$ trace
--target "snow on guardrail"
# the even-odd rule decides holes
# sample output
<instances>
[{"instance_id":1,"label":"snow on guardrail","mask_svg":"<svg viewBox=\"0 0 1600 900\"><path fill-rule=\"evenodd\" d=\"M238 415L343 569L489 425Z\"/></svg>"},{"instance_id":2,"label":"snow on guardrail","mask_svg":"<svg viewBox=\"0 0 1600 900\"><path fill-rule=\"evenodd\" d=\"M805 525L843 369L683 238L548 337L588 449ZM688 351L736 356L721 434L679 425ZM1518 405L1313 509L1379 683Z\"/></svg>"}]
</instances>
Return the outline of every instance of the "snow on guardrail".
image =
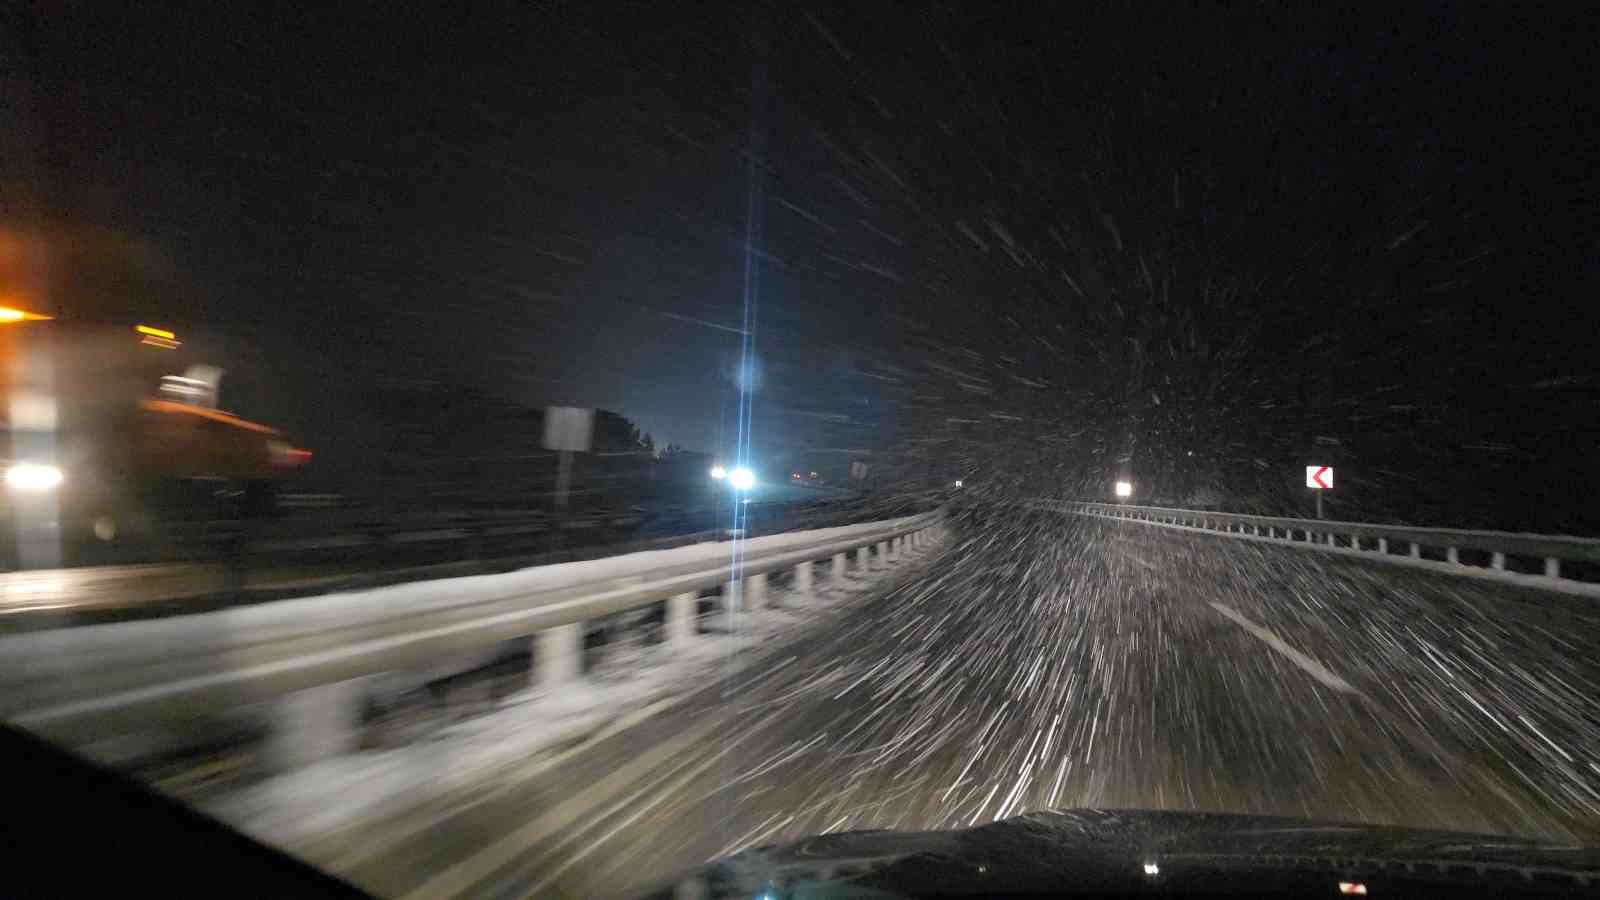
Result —
<instances>
[{"instance_id":1,"label":"snow on guardrail","mask_svg":"<svg viewBox=\"0 0 1600 900\"><path fill-rule=\"evenodd\" d=\"M1600 582L1574 577L1573 567L1563 568L1563 562L1578 563L1588 575L1600 561L1600 539L1567 536L1362 523L1075 501L1030 504L1034 509L1133 522L1176 530L1211 533L1242 540L1262 541L1469 577L1583 596L1600 597Z\"/></svg>"},{"instance_id":2,"label":"snow on guardrail","mask_svg":"<svg viewBox=\"0 0 1600 900\"><path fill-rule=\"evenodd\" d=\"M940 521L939 512L899 519L749 539L735 568L728 543L712 543L487 575L308 598L161 620L90 626L0 639L0 716L56 740L75 745L154 728L178 725L256 702L281 701L280 731L289 755L300 758L331 754L348 745L346 724L361 694L349 688L353 680L389 671L422 668L504 641L532 636L535 665L541 679L571 680L580 674L584 621L667 601L667 633L681 641L699 593L726 585L733 602L759 604L769 573L792 570L794 579L810 585L812 563L831 559L833 574L842 574L853 551L858 569L893 560L904 547L925 541Z\"/></svg>"}]
</instances>

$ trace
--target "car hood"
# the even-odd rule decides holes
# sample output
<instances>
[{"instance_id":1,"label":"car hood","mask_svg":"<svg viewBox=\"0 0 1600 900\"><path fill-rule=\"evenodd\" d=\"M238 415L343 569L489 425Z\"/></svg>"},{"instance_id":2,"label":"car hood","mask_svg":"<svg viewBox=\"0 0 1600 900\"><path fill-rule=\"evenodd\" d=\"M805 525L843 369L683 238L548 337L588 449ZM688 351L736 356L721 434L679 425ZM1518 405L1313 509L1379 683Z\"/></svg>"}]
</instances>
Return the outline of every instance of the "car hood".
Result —
<instances>
[{"instance_id":1,"label":"car hood","mask_svg":"<svg viewBox=\"0 0 1600 900\"><path fill-rule=\"evenodd\" d=\"M1237 896L1447 896L1451 897L1588 896L1600 889L1600 850L1505 837L1268 817L1158 811L1068 810L1029 814L965 830L921 832L864 831L816 836L785 844L750 849L716 861L669 883L647 897L867 898L1074 895L1227 894Z\"/></svg>"}]
</instances>

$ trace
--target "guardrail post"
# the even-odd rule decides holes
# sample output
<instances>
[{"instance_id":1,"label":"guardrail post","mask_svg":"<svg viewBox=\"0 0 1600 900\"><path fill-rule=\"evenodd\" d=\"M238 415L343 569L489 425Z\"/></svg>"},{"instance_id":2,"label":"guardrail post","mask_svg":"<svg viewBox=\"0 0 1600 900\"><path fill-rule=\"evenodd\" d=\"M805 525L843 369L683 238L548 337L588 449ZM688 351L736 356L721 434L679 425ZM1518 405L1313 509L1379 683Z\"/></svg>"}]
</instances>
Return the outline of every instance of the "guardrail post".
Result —
<instances>
[{"instance_id":1,"label":"guardrail post","mask_svg":"<svg viewBox=\"0 0 1600 900\"><path fill-rule=\"evenodd\" d=\"M809 595L813 589L813 575L812 564L810 560L795 565L792 589L799 594Z\"/></svg>"},{"instance_id":2,"label":"guardrail post","mask_svg":"<svg viewBox=\"0 0 1600 900\"><path fill-rule=\"evenodd\" d=\"M1458 551L1456 547L1452 546L1446 548L1446 562L1453 564L1459 564Z\"/></svg>"},{"instance_id":3,"label":"guardrail post","mask_svg":"<svg viewBox=\"0 0 1600 900\"><path fill-rule=\"evenodd\" d=\"M746 608L751 610L760 609L765 605L767 578L766 572L747 576L745 583Z\"/></svg>"},{"instance_id":4,"label":"guardrail post","mask_svg":"<svg viewBox=\"0 0 1600 900\"><path fill-rule=\"evenodd\" d=\"M1409 547L1409 554L1411 558L1421 558L1420 546L1415 542L1410 542Z\"/></svg>"},{"instance_id":5,"label":"guardrail post","mask_svg":"<svg viewBox=\"0 0 1600 900\"><path fill-rule=\"evenodd\" d=\"M856 549L856 572L861 573L869 571L871 566L870 557L870 546L864 545Z\"/></svg>"},{"instance_id":6,"label":"guardrail post","mask_svg":"<svg viewBox=\"0 0 1600 900\"><path fill-rule=\"evenodd\" d=\"M1387 538L1381 537L1378 540L1378 553L1387 555L1388 551L1388 542Z\"/></svg>"},{"instance_id":7,"label":"guardrail post","mask_svg":"<svg viewBox=\"0 0 1600 900\"><path fill-rule=\"evenodd\" d=\"M272 704L270 735L265 746L265 755L271 771L283 772L303 767L317 761L353 751L358 747L358 727L365 695L365 679L359 678L298 691L281 698Z\"/></svg>"},{"instance_id":8,"label":"guardrail post","mask_svg":"<svg viewBox=\"0 0 1600 900\"><path fill-rule=\"evenodd\" d=\"M1351 549L1358 551L1362 549L1360 536L1356 535L1350 535Z\"/></svg>"},{"instance_id":9,"label":"guardrail post","mask_svg":"<svg viewBox=\"0 0 1600 900\"><path fill-rule=\"evenodd\" d=\"M879 569L885 568L887 563L887 552L888 554L887 542L878 542L877 547L877 553L874 568Z\"/></svg>"},{"instance_id":10,"label":"guardrail post","mask_svg":"<svg viewBox=\"0 0 1600 900\"><path fill-rule=\"evenodd\" d=\"M537 664L540 684L554 686L575 680L581 675L584 634L584 628L581 622L549 628L536 634L534 651Z\"/></svg>"},{"instance_id":11,"label":"guardrail post","mask_svg":"<svg viewBox=\"0 0 1600 900\"><path fill-rule=\"evenodd\" d=\"M1548 556L1545 560L1544 573L1546 577L1555 578L1560 578L1560 559Z\"/></svg>"},{"instance_id":12,"label":"guardrail post","mask_svg":"<svg viewBox=\"0 0 1600 900\"><path fill-rule=\"evenodd\" d=\"M1326 542L1328 546L1336 546L1336 535L1330 532L1326 536L1327 539Z\"/></svg>"},{"instance_id":13,"label":"guardrail post","mask_svg":"<svg viewBox=\"0 0 1600 900\"><path fill-rule=\"evenodd\" d=\"M847 570L847 556L843 551L832 555L830 576L831 580L836 581L843 578Z\"/></svg>"},{"instance_id":14,"label":"guardrail post","mask_svg":"<svg viewBox=\"0 0 1600 900\"><path fill-rule=\"evenodd\" d=\"M698 595L695 591L672 596L667 602L667 631L669 644L680 645L695 637L697 633Z\"/></svg>"},{"instance_id":15,"label":"guardrail post","mask_svg":"<svg viewBox=\"0 0 1600 900\"><path fill-rule=\"evenodd\" d=\"M1505 553L1498 551L1492 552L1491 567L1497 570L1505 570Z\"/></svg>"},{"instance_id":16,"label":"guardrail post","mask_svg":"<svg viewBox=\"0 0 1600 900\"><path fill-rule=\"evenodd\" d=\"M896 537L890 539L887 543L887 548L886 559L888 563L893 564L899 561L900 557L900 539Z\"/></svg>"}]
</instances>

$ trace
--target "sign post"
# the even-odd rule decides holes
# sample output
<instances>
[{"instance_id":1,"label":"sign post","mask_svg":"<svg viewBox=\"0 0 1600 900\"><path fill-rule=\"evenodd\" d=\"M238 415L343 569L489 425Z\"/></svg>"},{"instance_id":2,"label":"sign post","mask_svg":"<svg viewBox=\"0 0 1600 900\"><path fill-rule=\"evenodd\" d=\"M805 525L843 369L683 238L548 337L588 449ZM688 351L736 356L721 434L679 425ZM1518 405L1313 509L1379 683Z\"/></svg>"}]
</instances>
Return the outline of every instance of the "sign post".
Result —
<instances>
[{"instance_id":1,"label":"sign post","mask_svg":"<svg viewBox=\"0 0 1600 900\"><path fill-rule=\"evenodd\" d=\"M1316 518L1323 519L1323 491L1332 490L1334 485L1334 470L1327 466L1313 466L1307 465L1305 469L1306 475L1306 486L1315 492L1316 502Z\"/></svg>"},{"instance_id":2,"label":"sign post","mask_svg":"<svg viewBox=\"0 0 1600 900\"><path fill-rule=\"evenodd\" d=\"M551 550L559 549L566 516L567 502L571 476L571 453L586 452L591 448L594 414L593 408L561 407L547 407L544 423L543 445L548 449L558 450L559 455L554 500L555 507L551 530Z\"/></svg>"}]
</instances>

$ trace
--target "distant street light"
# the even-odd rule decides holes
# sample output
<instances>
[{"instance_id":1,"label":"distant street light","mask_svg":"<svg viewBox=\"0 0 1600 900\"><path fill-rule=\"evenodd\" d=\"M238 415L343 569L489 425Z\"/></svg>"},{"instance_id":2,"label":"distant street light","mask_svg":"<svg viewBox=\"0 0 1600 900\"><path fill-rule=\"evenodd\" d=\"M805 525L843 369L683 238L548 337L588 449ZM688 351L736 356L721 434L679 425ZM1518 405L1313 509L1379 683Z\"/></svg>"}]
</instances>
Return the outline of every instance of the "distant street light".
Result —
<instances>
[{"instance_id":1,"label":"distant street light","mask_svg":"<svg viewBox=\"0 0 1600 900\"><path fill-rule=\"evenodd\" d=\"M710 468L710 477L716 480L724 480L727 476L727 470L722 466L718 465Z\"/></svg>"},{"instance_id":2,"label":"distant street light","mask_svg":"<svg viewBox=\"0 0 1600 900\"><path fill-rule=\"evenodd\" d=\"M964 483L962 479L958 479L954 481L954 488L959 489L964 487Z\"/></svg>"},{"instance_id":3,"label":"distant street light","mask_svg":"<svg viewBox=\"0 0 1600 900\"><path fill-rule=\"evenodd\" d=\"M739 467L728 473L728 481L736 490L745 491L751 489L755 483L755 475L747 468Z\"/></svg>"},{"instance_id":4,"label":"distant street light","mask_svg":"<svg viewBox=\"0 0 1600 900\"><path fill-rule=\"evenodd\" d=\"M1133 486L1131 482L1127 481L1117 481L1114 488L1116 497L1120 499L1125 499L1131 497L1133 493Z\"/></svg>"}]
</instances>

